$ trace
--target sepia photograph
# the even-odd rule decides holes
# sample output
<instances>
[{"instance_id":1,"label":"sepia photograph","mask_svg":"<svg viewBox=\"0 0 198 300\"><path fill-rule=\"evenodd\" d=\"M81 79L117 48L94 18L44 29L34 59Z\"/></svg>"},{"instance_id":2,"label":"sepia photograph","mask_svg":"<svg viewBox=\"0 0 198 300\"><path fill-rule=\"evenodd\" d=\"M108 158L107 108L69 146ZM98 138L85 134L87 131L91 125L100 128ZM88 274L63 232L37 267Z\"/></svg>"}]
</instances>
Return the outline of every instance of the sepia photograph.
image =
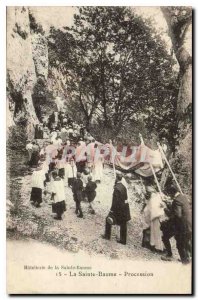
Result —
<instances>
[{"instance_id":1,"label":"sepia photograph","mask_svg":"<svg viewBox=\"0 0 198 300\"><path fill-rule=\"evenodd\" d=\"M191 6L123 6L118 6L6 6L6 153L7 165L6 234L7 294L107 294L128 294L191 295L193 291L192 222L192 10Z\"/></svg>"}]
</instances>

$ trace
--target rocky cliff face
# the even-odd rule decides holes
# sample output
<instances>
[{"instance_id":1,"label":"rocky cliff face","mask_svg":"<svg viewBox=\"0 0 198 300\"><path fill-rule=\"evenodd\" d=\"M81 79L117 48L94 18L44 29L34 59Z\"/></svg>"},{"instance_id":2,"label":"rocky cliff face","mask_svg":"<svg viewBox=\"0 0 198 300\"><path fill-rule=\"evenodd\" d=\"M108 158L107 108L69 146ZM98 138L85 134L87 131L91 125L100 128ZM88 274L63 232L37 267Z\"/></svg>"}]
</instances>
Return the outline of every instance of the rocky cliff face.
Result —
<instances>
[{"instance_id":1,"label":"rocky cliff face","mask_svg":"<svg viewBox=\"0 0 198 300\"><path fill-rule=\"evenodd\" d=\"M36 33L32 32L31 36L32 48L32 57L34 62L35 70L37 78L39 78L39 77L46 81L48 76L48 51L47 40L45 36L40 33Z\"/></svg>"},{"instance_id":2,"label":"rocky cliff face","mask_svg":"<svg viewBox=\"0 0 198 300\"><path fill-rule=\"evenodd\" d=\"M47 42L45 37L41 32L36 32L31 23L30 12L27 7L8 7L7 12L7 109L7 122L8 128L14 126L21 125L24 127L28 137L32 139L34 130L34 125L39 122L38 119L32 97L35 86L39 80L46 81L48 74L48 55Z\"/></svg>"}]
</instances>

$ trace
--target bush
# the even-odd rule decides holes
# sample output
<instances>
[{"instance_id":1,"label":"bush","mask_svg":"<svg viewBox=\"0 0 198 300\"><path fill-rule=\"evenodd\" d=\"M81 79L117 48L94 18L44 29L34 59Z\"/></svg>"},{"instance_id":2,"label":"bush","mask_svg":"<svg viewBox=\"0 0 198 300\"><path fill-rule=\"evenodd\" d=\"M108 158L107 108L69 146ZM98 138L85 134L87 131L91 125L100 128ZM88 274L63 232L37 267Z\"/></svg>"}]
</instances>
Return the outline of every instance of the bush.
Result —
<instances>
[{"instance_id":1,"label":"bush","mask_svg":"<svg viewBox=\"0 0 198 300\"><path fill-rule=\"evenodd\" d=\"M17 150L25 149L26 139L27 141L27 135L26 131L25 131L23 126L17 125L15 126L10 127L8 135L7 144L8 149Z\"/></svg>"}]
</instances>

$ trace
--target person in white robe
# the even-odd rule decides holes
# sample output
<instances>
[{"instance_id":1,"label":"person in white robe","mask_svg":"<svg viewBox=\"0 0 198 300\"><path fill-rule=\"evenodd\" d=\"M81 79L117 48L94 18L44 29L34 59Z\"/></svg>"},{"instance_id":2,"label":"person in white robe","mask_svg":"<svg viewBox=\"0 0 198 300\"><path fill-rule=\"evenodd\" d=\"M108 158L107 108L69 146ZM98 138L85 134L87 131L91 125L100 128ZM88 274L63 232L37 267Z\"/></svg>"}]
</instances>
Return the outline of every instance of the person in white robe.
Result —
<instances>
[{"instance_id":1,"label":"person in white robe","mask_svg":"<svg viewBox=\"0 0 198 300\"><path fill-rule=\"evenodd\" d=\"M47 145L45 142L43 145L43 149L42 147L39 153L40 157L41 158L39 159L44 161L46 157L46 149Z\"/></svg>"},{"instance_id":2,"label":"person in white robe","mask_svg":"<svg viewBox=\"0 0 198 300\"><path fill-rule=\"evenodd\" d=\"M159 252L163 250L162 233L160 229L160 219L164 217L164 205L161 198L160 194L156 192L156 190L152 187L147 187L146 191L149 197L148 201L144 209L144 212L145 220L147 224L150 228L150 242L151 250Z\"/></svg>"},{"instance_id":3,"label":"person in white robe","mask_svg":"<svg viewBox=\"0 0 198 300\"><path fill-rule=\"evenodd\" d=\"M66 165L65 167L67 175L68 181L68 187L72 187L73 181L75 177L76 179L77 174L77 170L76 165L73 159L71 159Z\"/></svg>"},{"instance_id":4,"label":"person in white robe","mask_svg":"<svg viewBox=\"0 0 198 300\"><path fill-rule=\"evenodd\" d=\"M100 152L96 151L95 154L94 158L93 175L94 180L98 183L100 183L102 181L103 177L103 170L104 158L102 154Z\"/></svg>"},{"instance_id":5,"label":"person in white robe","mask_svg":"<svg viewBox=\"0 0 198 300\"><path fill-rule=\"evenodd\" d=\"M51 131L50 136L52 143L56 138L58 134L58 132L55 128Z\"/></svg>"},{"instance_id":6,"label":"person in white robe","mask_svg":"<svg viewBox=\"0 0 198 300\"><path fill-rule=\"evenodd\" d=\"M43 137L44 139L48 139L49 137L49 130L47 126L45 125L44 124L43 131Z\"/></svg>"},{"instance_id":7,"label":"person in white robe","mask_svg":"<svg viewBox=\"0 0 198 300\"><path fill-rule=\"evenodd\" d=\"M54 180L52 183L51 189L52 195L54 201L52 204L52 212L54 213L58 216L54 217L58 220L62 220L62 216L64 212L65 210L66 212L65 194L64 184L63 180L59 177L56 171L52 171L52 176Z\"/></svg>"},{"instance_id":8,"label":"person in white robe","mask_svg":"<svg viewBox=\"0 0 198 300\"><path fill-rule=\"evenodd\" d=\"M30 202L32 202L36 207L40 207L40 205L42 202L42 193L44 189L44 182L46 178L45 177L45 171L42 167L40 163L34 172L33 172L31 180L31 185L32 189L31 191Z\"/></svg>"},{"instance_id":9,"label":"person in white robe","mask_svg":"<svg viewBox=\"0 0 198 300\"><path fill-rule=\"evenodd\" d=\"M86 155L86 145L83 141L79 141L75 150L75 159L78 172L82 173L84 171L86 163L87 158Z\"/></svg>"},{"instance_id":10,"label":"person in white robe","mask_svg":"<svg viewBox=\"0 0 198 300\"><path fill-rule=\"evenodd\" d=\"M86 165L88 169L89 167L90 172L92 172L94 163L95 151L95 141L94 139L89 141L91 141L91 142L87 144L86 150L87 158L87 163Z\"/></svg>"},{"instance_id":11,"label":"person in white robe","mask_svg":"<svg viewBox=\"0 0 198 300\"><path fill-rule=\"evenodd\" d=\"M63 179L64 179L65 173L65 162L64 158L60 157L59 157L56 162L56 167L58 170L58 176L62 178Z\"/></svg>"},{"instance_id":12,"label":"person in white robe","mask_svg":"<svg viewBox=\"0 0 198 300\"><path fill-rule=\"evenodd\" d=\"M81 177L81 179L83 183L83 187L87 187L86 186L88 182L88 177L91 176L92 176L92 174L88 168L84 168L86 169L82 172Z\"/></svg>"},{"instance_id":13,"label":"person in white robe","mask_svg":"<svg viewBox=\"0 0 198 300\"><path fill-rule=\"evenodd\" d=\"M28 162L31 160L32 152L33 145L31 141L27 141L26 148L26 149L28 153Z\"/></svg>"}]
</instances>

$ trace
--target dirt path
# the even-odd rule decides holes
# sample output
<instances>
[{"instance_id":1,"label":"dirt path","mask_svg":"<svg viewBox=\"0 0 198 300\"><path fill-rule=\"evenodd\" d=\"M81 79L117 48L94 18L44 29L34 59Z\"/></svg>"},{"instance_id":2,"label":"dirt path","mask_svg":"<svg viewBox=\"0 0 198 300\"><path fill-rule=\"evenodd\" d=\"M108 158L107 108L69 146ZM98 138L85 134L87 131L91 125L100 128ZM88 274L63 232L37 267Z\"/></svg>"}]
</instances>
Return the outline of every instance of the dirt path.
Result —
<instances>
[{"instance_id":1,"label":"dirt path","mask_svg":"<svg viewBox=\"0 0 198 300\"><path fill-rule=\"evenodd\" d=\"M160 255L155 254L148 250L141 247L142 232L143 226L143 217L140 211L142 206L139 202L139 199L136 192L138 183L133 183L133 180L129 185L129 201L132 219L128 224L128 240L126 246L116 243L117 226L113 226L111 241L102 240L101 236L104 232L105 218L109 211L111 205L113 186L114 182L112 169L105 167L104 172L104 178L102 183L97 186L97 196L94 202L96 214L94 215L90 214L88 208L88 203L84 202L82 204L84 215L83 219L77 218L75 212L75 205L72 194L71 189L65 186L67 210L62 221L54 220L50 203L50 195L45 195L41 208L36 208L30 204L29 198L31 189L30 185L32 170L26 172L24 177L16 177L21 186L20 199L17 203L17 212L15 212L13 220L15 224L15 230L8 231L8 237L16 239L26 238L30 238L44 242L48 242L60 248L75 252L81 250L85 251L89 254L101 254L111 258L115 258L124 259L129 258L132 260L161 260ZM178 258L177 252L174 250L176 258Z\"/></svg>"}]
</instances>

